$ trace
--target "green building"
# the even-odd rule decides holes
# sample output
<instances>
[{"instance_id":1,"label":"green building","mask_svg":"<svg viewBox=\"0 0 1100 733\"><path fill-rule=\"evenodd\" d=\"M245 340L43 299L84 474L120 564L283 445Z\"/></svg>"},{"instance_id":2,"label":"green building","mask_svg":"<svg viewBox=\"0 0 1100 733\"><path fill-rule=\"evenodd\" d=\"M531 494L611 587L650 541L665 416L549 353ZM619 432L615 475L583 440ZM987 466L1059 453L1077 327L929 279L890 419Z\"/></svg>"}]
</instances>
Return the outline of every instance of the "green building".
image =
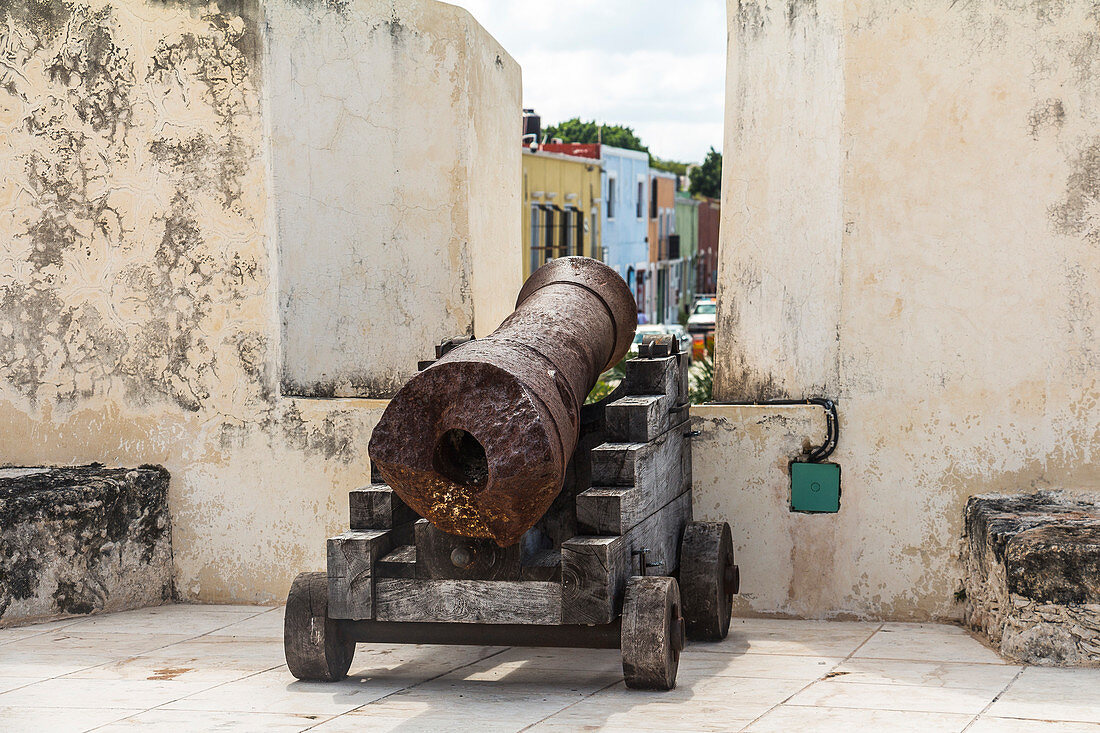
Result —
<instances>
[{"instance_id":1,"label":"green building","mask_svg":"<svg viewBox=\"0 0 1100 733\"><path fill-rule=\"evenodd\" d=\"M696 292L696 277L699 236L699 220L698 213L700 201L681 191L677 191L675 197L675 213L673 235L678 241L678 255L670 253L671 257L680 259L683 264L683 282L680 292L680 307L688 309L692 306ZM674 248L676 244L671 244L670 249Z\"/></svg>"}]
</instances>

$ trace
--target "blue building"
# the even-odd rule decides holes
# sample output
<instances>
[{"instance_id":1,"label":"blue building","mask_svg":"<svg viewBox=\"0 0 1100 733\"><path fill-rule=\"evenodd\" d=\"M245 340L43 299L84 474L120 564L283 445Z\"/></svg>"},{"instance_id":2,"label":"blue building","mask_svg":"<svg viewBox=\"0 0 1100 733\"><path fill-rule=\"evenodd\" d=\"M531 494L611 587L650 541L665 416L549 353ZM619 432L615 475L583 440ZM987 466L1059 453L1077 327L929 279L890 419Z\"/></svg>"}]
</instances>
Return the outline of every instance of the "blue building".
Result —
<instances>
[{"instance_id":1,"label":"blue building","mask_svg":"<svg viewBox=\"0 0 1100 733\"><path fill-rule=\"evenodd\" d=\"M603 261L613 268L627 281L642 311L654 286L649 282L652 272L647 234L649 215L649 156L643 152L599 145L599 154L602 170L601 240Z\"/></svg>"}]
</instances>

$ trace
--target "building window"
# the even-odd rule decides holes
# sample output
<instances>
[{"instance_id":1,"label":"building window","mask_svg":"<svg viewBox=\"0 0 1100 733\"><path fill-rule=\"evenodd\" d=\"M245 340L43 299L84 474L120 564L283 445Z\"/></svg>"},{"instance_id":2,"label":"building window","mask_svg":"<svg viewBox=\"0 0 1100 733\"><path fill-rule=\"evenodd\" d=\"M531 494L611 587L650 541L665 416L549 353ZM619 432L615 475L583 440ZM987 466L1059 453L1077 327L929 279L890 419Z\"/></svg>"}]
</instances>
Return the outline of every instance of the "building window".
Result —
<instances>
[{"instance_id":1,"label":"building window","mask_svg":"<svg viewBox=\"0 0 1100 733\"><path fill-rule=\"evenodd\" d=\"M658 215L658 180L656 176L651 179L650 217L652 219L657 219Z\"/></svg>"},{"instance_id":2,"label":"building window","mask_svg":"<svg viewBox=\"0 0 1100 733\"><path fill-rule=\"evenodd\" d=\"M534 272L540 265L542 261L541 256L541 234L543 214L542 206L539 204L532 204L530 208L530 256L531 272Z\"/></svg>"},{"instance_id":3,"label":"building window","mask_svg":"<svg viewBox=\"0 0 1100 733\"><path fill-rule=\"evenodd\" d=\"M636 218L640 219L644 218L645 204L645 185L644 180L639 180L637 184Z\"/></svg>"},{"instance_id":4,"label":"building window","mask_svg":"<svg viewBox=\"0 0 1100 733\"><path fill-rule=\"evenodd\" d=\"M560 232L561 225L560 220L563 212L555 206L550 204L536 204L532 206L531 219L531 266L532 272L546 262L559 256L563 244Z\"/></svg>"},{"instance_id":5,"label":"building window","mask_svg":"<svg viewBox=\"0 0 1100 733\"><path fill-rule=\"evenodd\" d=\"M576 208L572 206L566 206L561 213L562 219L562 225L560 229L560 241L562 256L572 256L576 254L576 249L578 212Z\"/></svg>"},{"instance_id":6,"label":"building window","mask_svg":"<svg viewBox=\"0 0 1100 733\"><path fill-rule=\"evenodd\" d=\"M612 221L615 217L617 200L616 199L616 191L617 181L615 175L608 175L608 192L606 206L607 218Z\"/></svg>"}]
</instances>

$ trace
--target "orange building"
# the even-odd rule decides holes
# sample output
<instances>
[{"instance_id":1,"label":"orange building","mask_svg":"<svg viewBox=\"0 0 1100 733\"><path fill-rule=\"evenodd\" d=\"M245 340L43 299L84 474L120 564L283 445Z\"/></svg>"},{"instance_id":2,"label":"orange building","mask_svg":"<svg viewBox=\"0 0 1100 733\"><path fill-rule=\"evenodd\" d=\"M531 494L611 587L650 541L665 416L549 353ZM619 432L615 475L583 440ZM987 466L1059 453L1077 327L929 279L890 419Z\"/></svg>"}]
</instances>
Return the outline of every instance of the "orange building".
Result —
<instances>
[{"instance_id":1,"label":"orange building","mask_svg":"<svg viewBox=\"0 0 1100 733\"><path fill-rule=\"evenodd\" d=\"M650 322L657 323L676 323L678 319L678 295L680 283L675 271L670 265L670 238L675 228L675 207L676 175L650 168L650 185L648 235L650 267L648 281L645 291L645 311Z\"/></svg>"}]
</instances>

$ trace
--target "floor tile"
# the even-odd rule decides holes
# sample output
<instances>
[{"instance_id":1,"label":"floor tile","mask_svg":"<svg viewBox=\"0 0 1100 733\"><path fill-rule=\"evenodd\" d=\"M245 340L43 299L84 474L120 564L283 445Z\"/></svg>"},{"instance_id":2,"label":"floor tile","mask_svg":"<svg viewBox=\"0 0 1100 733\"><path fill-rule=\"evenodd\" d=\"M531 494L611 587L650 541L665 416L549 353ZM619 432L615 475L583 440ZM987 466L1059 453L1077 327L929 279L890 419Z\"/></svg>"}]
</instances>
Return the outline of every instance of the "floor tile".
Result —
<instances>
[{"instance_id":1,"label":"floor tile","mask_svg":"<svg viewBox=\"0 0 1100 733\"><path fill-rule=\"evenodd\" d=\"M984 663L993 664L1008 664L997 653L966 633L960 633L953 627L944 627L950 630L940 631L929 629L899 628L885 628L878 632L853 655L857 658L875 658L920 661Z\"/></svg>"},{"instance_id":2,"label":"floor tile","mask_svg":"<svg viewBox=\"0 0 1100 733\"><path fill-rule=\"evenodd\" d=\"M499 662L494 658L469 665L433 680L431 684L442 685L453 683L490 683L502 689L521 687L527 690L543 690L551 692L594 692L622 680L622 668L594 670L535 667L521 662Z\"/></svg>"},{"instance_id":3,"label":"floor tile","mask_svg":"<svg viewBox=\"0 0 1100 733\"><path fill-rule=\"evenodd\" d=\"M770 679L815 680L830 672L842 662L844 658L830 657L758 654L734 654L726 655L697 653L690 647L680 658L679 673L681 679L691 676L712 676L749 677Z\"/></svg>"},{"instance_id":4,"label":"floor tile","mask_svg":"<svg viewBox=\"0 0 1100 733\"><path fill-rule=\"evenodd\" d=\"M166 705L167 709L224 712L254 712L287 713L303 715L337 715L402 689L410 683L407 679L396 680L350 679L336 683L297 681L284 666L276 669L217 686Z\"/></svg>"},{"instance_id":5,"label":"floor tile","mask_svg":"<svg viewBox=\"0 0 1100 733\"><path fill-rule=\"evenodd\" d=\"M805 622L764 619L735 619L731 626L729 636L723 642L691 645L692 650L707 653L758 653L803 656L846 657L867 640L877 628L877 624L841 622Z\"/></svg>"},{"instance_id":6,"label":"floor tile","mask_svg":"<svg viewBox=\"0 0 1100 733\"><path fill-rule=\"evenodd\" d=\"M1100 733L1100 724L1079 722L1053 721L986 716L982 716L969 727L966 733Z\"/></svg>"},{"instance_id":7,"label":"floor tile","mask_svg":"<svg viewBox=\"0 0 1100 733\"><path fill-rule=\"evenodd\" d=\"M0 664L6 673L11 675L42 680L69 674L88 668L112 662L116 658L110 655L70 654L55 653L51 654L28 652L10 656L3 654L0 649Z\"/></svg>"},{"instance_id":8,"label":"floor tile","mask_svg":"<svg viewBox=\"0 0 1100 733\"><path fill-rule=\"evenodd\" d=\"M972 719L972 715L956 714L890 711L886 710L823 708L783 705L770 712L743 730L755 733L790 733L794 731L812 731L816 733L851 733L856 730L924 733L960 733Z\"/></svg>"},{"instance_id":9,"label":"floor tile","mask_svg":"<svg viewBox=\"0 0 1100 733\"><path fill-rule=\"evenodd\" d=\"M29 655L44 655L61 654L84 655L101 657L106 656L120 658L139 654L186 640L192 637L185 635L153 634L124 634L118 633L98 634L61 630L19 640L0 646L0 669L5 668L6 661Z\"/></svg>"},{"instance_id":10,"label":"floor tile","mask_svg":"<svg viewBox=\"0 0 1100 733\"><path fill-rule=\"evenodd\" d=\"M237 623L254 615L271 610L263 607L249 607L217 606L168 605L89 617L68 628L68 631L79 634L107 634L112 633L135 634L164 634L194 636L209 633L221 627Z\"/></svg>"},{"instance_id":11,"label":"floor tile","mask_svg":"<svg viewBox=\"0 0 1100 733\"><path fill-rule=\"evenodd\" d=\"M261 638L283 640L283 607L271 609L210 632L210 636L228 636L252 638Z\"/></svg>"},{"instance_id":12,"label":"floor tile","mask_svg":"<svg viewBox=\"0 0 1100 733\"><path fill-rule=\"evenodd\" d=\"M838 682L907 685L917 685L925 687L943 687L975 689L997 693L1001 692L1018 673L1021 667L1009 665L975 664L946 662L918 662L899 660L854 658L843 662L832 671L830 678Z\"/></svg>"},{"instance_id":13,"label":"floor tile","mask_svg":"<svg viewBox=\"0 0 1100 733\"><path fill-rule=\"evenodd\" d=\"M991 716L1100 723L1100 669L1065 669L1029 667L1023 671L986 713Z\"/></svg>"},{"instance_id":14,"label":"floor tile","mask_svg":"<svg viewBox=\"0 0 1100 733\"><path fill-rule=\"evenodd\" d=\"M266 713L239 713L170 710L158 709L136 714L97 729L96 733L124 733L128 731L169 731L173 733L206 733L211 730L220 733L254 733L258 731L273 731L281 733L288 733L305 730L324 722L328 716Z\"/></svg>"},{"instance_id":15,"label":"floor tile","mask_svg":"<svg viewBox=\"0 0 1100 733\"><path fill-rule=\"evenodd\" d=\"M18 640L69 627L85 619L82 617L78 617L27 625L0 628L0 644Z\"/></svg>"},{"instance_id":16,"label":"floor tile","mask_svg":"<svg viewBox=\"0 0 1100 733\"><path fill-rule=\"evenodd\" d=\"M28 677L0 677L0 693L12 690L41 681L46 678Z\"/></svg>"},{"instance_id":17,"label":"floor tile","mask_svg":"<svg viewBox=\"0 0 1100 733\"><path fill-rule=\"evenodd\" d=\"M622 670L621 652L616 649L589 649L529 648L516 647L504 650L492 658L499 663L518 662L535 669Z\"/></svg>"},{"instance_id":18,"label":"floor tile","mask_svg":"<svg viewBox=\"0 0 1100 733\"><path fill-rule=\"evenodd\" d=\"M375 704L339 716L319 725L311 731L322 733L512 733L528 728L532 721L530 716L509 716L506 711L496 708L486 708L479 714L457 713L425 703L398 708L392 705L375 708Z\"/></svg>"},{"instance_id":19,"label":"floor tile","mask_svg":"<svg viewBox=\"0 0 1100 733\"><path fill-rule=\"evenodd\" d=\"M791 705L910 711L974 714L981 712L994 698L997 692L992 690L977 690L905 685L871 684L838 681L834 678L815 683L789 700Z\"/></svg>"},{"instance_id":20,"label":"floor tile","mask_svg":"<svg viewBox=\"0 0 1100 733\"><path fill-rule=\"evenodd\" d=\"M0 706L0 719L5 733L81 733L142 711L134 709L91 708L83 709L47 707L35 708Z\"/></svg>"},{"instance_id":21,"label":"floor tile","mask_svg":"<svg viewBox=\"0 0 1100 733\"><path fill-rule=\"evenodd\" d=\"M946 623L922 623L900 622L884 622L881 629L885 631L915 633L923 632L944 635L969 636L969 632L963 626Z\"/></svg>"},{"instance_id":22,"label":"floor tile","mask_svg":"<svg viewBox=\"0 0 1100 733\"><path fill-rule=\"evenodd\" d=\"M807 685L805 680L758 679L722 677L678 678L676 688L670 691L652 692L627 689L622 682L600 691L575 707L583 710L589 708L597 711L626 710L651 702L665 703L678 706L687 721L696 718L689 712L703 705L720 706L725 718L751 720L763 714L776 705L791 697Z\"/></svg>"},{"instance_id":23,"label":"floor tile","mask_svg":"<svg viewBox=\"0 0 1100 733\"><path fill-rule=\"evenodd\" d=\"M75 678L98 679L210 680L212 684L231 681L252 674L283 666L285 662L282 642L262 639L235 639L229 644L225 639L205 636L171 645L164 648L79 670L67 676Z\"/></svg>"},{"instance_id":24,"label":"floor tile","mask_svg":"<svg viewBox=\"0 0 1100 733\"><path fill-rule=\"evenodd\" d=\"M605 730L727 731L737 730L768 709L769 705L749 705L732 702L726 703L716 700L665 701L663 693L632 691L627 699L617 698L613 706L606 699L598 697L589 698L547 718L534 727L532 731L571 730Z\"/></svg>"},{"instance_id":25,"label":"floor tile","mask_svg":"<svg viewBox=\"0 0 1100 733\"><path fill-rule=\"evenodd\" d=\"M186 682L174 680L115 680L59 678L35 683L0 694L0 706L13 707L48 708L139 708L143 710L170 702L210 687L216 683L207 681Z\"/></svg>"},{"instance_id":26,"label":"floor tile","mask_svg":"<svg viewBox=\"0 0 1100 733\"><path fill-rule=\"evenodd\" d=\"M591 692L576 685L572 687L495 681L454 681L432 680L398 692L358 710L355 714L364 714L382 719L405 718L416 721L407 730L416 730L441 724L455 725L484 723L490 730L517 730L537 722L585 698Z\"/></svg>"}]
</instances>

